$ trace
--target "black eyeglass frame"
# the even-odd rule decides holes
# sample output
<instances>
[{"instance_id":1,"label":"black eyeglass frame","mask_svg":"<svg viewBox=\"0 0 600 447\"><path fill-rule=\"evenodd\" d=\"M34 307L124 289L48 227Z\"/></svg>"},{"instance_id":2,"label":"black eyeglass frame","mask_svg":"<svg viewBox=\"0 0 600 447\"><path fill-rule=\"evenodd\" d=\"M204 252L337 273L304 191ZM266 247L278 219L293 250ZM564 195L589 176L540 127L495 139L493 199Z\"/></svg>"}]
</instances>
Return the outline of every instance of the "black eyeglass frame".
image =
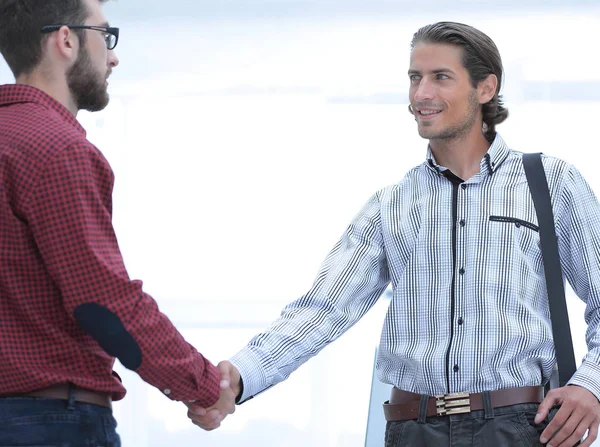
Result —
<instances>
[{"instance_id":1,"label":"black eyeglass frame","mask_svg":"<svg viewBox=\"0 0 600 447\"><path fill-rule=\"evenodd\" d=\"M65 26L71 29L89 29L103 32L111 35L115 37L114 45L110 46L109 44L109 40L106 40L107 49L112 50L116 47L119 39L119 28L115 27L101 26L70 25L65 24L58 25L51 25L43 26L40 33L50 33L56 31L58 31L61 27Z\"/></svg>"}]
</instances>

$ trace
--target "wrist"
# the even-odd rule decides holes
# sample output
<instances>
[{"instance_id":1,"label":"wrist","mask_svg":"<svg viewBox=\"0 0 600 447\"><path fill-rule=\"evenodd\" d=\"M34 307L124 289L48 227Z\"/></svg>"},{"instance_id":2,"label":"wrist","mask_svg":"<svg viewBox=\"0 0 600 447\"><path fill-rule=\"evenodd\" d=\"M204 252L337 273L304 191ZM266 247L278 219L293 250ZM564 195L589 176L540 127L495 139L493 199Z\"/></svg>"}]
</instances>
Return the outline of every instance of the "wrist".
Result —
<instances>
[{"instance_id":1,"label":"wrist","mask_svg":"<svg viewBox=\"0 0 600 447\"><path fill-rule=\"evenodd\" d=\"M235 398L235 404L239 404L240 401L243 394L244 388L242 379L240 377L236 385L231 387L236 397Z\"/></svg>"}]
</instances>

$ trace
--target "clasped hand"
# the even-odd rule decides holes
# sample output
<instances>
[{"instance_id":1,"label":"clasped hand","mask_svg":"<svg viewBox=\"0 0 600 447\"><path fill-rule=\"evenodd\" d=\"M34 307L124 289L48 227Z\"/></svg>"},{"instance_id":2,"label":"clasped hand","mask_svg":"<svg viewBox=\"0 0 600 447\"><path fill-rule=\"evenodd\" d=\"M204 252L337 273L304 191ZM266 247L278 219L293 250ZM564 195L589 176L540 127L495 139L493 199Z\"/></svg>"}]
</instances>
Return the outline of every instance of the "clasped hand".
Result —
<instances>
[{"instance_id":1,"label":"clasped hand","mask_svg":"<svg viewBox=\"0 0 600 447\"><path fill-rule=\"evenodd\" d=\"M188 416L194 424L208 431L218 428L226 416L235 412L235 400L240 391L240 375L236 367L227 361L222 361L217 366L220 376L220 396L218 400L212 407L204 408L193 402L184 403L188 408Z\"/></svg>"}]
</instances>

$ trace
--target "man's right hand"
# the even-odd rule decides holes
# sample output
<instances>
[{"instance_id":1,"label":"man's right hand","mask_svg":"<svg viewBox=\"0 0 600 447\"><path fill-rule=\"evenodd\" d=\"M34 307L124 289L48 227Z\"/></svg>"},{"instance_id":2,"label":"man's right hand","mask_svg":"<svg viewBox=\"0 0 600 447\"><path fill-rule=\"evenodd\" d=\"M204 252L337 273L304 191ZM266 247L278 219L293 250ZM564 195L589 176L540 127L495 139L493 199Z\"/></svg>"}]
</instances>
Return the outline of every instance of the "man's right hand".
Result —
<instances>
[{"instance_id":1,"label":"man's right hand","mask_svg":"<svg viewBox=\"0 0 600 447\"><path fill-rule=\"evenodd\" d=\"M188 416L194 424L208 431L218 428L223 420L227 415L235 412L235 400L241 389L241 378L239 372L235 366L228 361L222 361L217 365L220 375L220 386L221 390L219 399L211 408L204 408L199 406L193 402L185 403L188 408Z\"/></svg>"}]
</instances>

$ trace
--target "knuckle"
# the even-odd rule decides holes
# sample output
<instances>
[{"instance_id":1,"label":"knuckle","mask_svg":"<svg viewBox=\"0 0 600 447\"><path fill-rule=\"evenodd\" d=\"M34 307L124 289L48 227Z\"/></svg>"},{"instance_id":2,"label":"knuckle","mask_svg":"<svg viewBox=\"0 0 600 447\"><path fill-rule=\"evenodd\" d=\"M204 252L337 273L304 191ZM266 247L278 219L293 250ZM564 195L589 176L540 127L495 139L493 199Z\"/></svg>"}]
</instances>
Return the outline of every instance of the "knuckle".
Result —
<instances>
[{"instance_id":1,"label":"knuckle","mask_svg":"<svg viewBox=\"0 0 600 447\"><path fill-rule=\"evenodd\" d=\"M575 442L582 439L587 430L587 428L579 428L574 432L573 436L575 439L576 437Z\"/></svg>"},{"instance_id":2,"label":"knuckle","mask_svg":"<svg viewBox=\"0 0 600 447\"><path fill-rule=\"evenodd\" d=\"M570 434L571 436L575 436L576 433L578 428L577 425L576 425L572 423L568 423L563 427L565 427L564 432L565 430L566 434Z\"/></svg>"},{"instance_id":3,"label":"knuckle","mask_svg":"<svg viewBox=\"0 0 600 447\"><path fill-rule=\"evenodd\" d=\"M188 418L195 420L200 418L200 416L195 413L191 411L188 411L187 414Z\"/></svg>"}]
</instances>

